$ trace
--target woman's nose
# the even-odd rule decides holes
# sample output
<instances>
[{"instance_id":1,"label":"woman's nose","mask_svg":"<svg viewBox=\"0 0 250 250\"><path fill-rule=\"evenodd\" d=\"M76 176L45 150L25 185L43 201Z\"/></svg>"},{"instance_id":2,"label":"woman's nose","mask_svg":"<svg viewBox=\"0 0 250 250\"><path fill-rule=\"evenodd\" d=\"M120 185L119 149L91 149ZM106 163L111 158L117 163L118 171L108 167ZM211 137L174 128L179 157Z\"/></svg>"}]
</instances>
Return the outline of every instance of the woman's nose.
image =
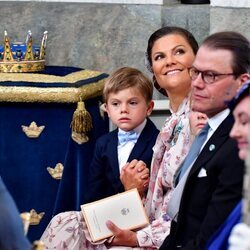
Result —
<instances>
[{"instance_id":1,"label":"woman's nose","mask_svg":"<svg viewBox=\"0 0 250 250\"><path fill-rule=\"evenodd\" d=\"M230 137L233 138L237 138L239 135L239 130L237 128L236 124L234 124L230 132Z\"/></svg>"},{"instance_id":2,"label":"woman's nose","mask_svg":"<svg viewBox=\"0 0 250 250\"><path fill-rule=\"evenodd\" d=\"M175 63L176 62L175 57L171 54L167 54L165 58L165 65L167 66Z\"/></svg>"}]
</instances>

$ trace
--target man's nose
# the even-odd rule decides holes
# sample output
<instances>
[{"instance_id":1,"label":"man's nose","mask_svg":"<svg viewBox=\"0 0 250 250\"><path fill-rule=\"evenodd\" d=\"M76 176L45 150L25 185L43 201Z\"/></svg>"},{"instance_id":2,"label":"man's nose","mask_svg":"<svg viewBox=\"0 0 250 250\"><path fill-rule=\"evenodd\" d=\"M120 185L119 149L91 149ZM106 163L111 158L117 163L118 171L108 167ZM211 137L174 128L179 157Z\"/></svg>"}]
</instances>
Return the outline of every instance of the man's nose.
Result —
<instances>
[{"instance_id":1,"label":"man's nose","mask_svg":"<svg viewBox=\"0 0 250 250\"><path fill-rule=\"evenodd\" d=\"M191 87L204 88L206 84L205 83L202 77L202 76L201 72L200 72L197 77L196 79L192 80L191 85L193 86Z\"/></svg>"}]
</instances>

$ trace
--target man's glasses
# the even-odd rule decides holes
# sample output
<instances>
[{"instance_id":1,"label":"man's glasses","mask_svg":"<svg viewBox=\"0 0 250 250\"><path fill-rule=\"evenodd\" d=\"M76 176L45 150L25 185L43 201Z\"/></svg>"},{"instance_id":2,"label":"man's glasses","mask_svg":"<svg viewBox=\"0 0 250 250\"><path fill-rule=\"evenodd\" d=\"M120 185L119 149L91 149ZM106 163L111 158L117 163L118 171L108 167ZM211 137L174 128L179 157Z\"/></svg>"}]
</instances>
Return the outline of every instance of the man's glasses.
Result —
<instances>
[{"instance_id":1,"label":"man's glasses","mask_svg":"<svg viewBox=\"0 0 250 250\"><path fill-rule=\"evenodd\" d=\"M230 73L224 74L214 73L210 71L200 71L193 67L189 69L189 74L192 80L196 80L200 73L203 81L207 84L211 84L215 82L220 79L220 76L226 76L235 75L234 73Z\"/></svg>"}]
</instances>

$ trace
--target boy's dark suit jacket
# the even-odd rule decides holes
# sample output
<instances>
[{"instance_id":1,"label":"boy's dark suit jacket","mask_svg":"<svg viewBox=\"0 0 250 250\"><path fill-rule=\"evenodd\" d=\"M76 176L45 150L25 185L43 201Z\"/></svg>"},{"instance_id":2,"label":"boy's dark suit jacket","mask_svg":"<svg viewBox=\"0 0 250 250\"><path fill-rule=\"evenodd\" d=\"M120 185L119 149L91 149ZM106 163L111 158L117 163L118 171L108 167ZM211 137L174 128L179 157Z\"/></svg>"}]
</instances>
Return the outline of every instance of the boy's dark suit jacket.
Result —
<instances>
[{"instance_id":1,"label":"boy's dark suit jacket","mask_svg":"<svg viewBox=\"0 0 250 250\"><path fill-rule=\"evenodd\" d=\"M124 191L123 185L120 180L120 176L118 160L118 154L117 150L118 142L118 129L117 129L101 137L97 140L93 160L90 167L88 186L88 194L86 194L86 201L89 202L101 199ZM128 163L134 159L141 160L145 162L148 168L150 168L153 153L152 149L155 143L159 131L150 119L147 119L147 122L136 143L128 159Z\"/></svg>"},{"instance_id":2,"label":"boy's dark suit jacket","mask_svg":"<svg viewBox=\"0 0 250 250\"><path fill-rule=\"evenodd\" d=\"M181 200L177 223L174 220L171 225L171 229L170 236L167 237L160 249L185 249L200 250L205 249L206 242L224 221L240 200L242 196L242 189L244 162L239 159L236 141L229 137L229 133L233 124L233 119L230 114L218 128L206 144L193 165L184 188Z\"/></svg>"}]
</instances>

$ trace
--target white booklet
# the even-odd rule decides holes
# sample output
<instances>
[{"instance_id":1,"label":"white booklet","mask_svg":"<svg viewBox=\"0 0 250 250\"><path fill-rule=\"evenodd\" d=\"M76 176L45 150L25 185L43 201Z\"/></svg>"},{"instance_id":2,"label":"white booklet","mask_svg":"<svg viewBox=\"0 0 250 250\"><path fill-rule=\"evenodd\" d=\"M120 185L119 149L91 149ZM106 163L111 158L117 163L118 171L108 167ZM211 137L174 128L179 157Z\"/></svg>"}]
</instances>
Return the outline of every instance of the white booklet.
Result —
<instances>
[{"instance_id":1,"label":"white booklet","mask_svg":"<svg viewBox=\"0 0 250 250\"><path fill-rule=\"evenodd\" d=\"M135 229L140 228L149 224L147 216L137 189L134 189L121 193L90 203L80 206L87 225L91 238L93 242L112 236L112 232L107 228L106 223L109 220L122 229L128 229L132 230Z\"/></svg>"}]
</instances>

